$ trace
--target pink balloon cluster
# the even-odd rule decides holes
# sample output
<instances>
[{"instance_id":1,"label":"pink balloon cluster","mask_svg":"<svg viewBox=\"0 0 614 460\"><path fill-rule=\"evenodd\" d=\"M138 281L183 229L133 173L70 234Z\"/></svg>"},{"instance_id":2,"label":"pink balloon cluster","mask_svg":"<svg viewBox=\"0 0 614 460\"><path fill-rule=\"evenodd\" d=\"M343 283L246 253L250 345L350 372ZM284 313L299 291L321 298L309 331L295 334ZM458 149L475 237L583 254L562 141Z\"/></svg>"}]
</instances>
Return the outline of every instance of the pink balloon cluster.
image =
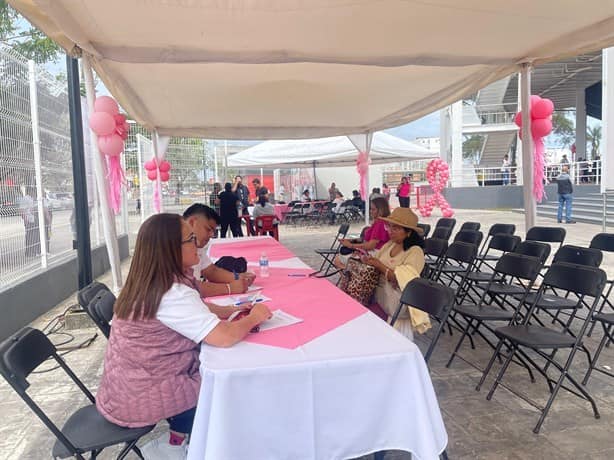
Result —
<instances>
[{"instance_id":1,"label":"pink balloon cluster","mask_svg":"<svg viewBox=\"0 0 614 460\"><path fill-rule=\"evenodd\" d=\"M545 146L543 138L551 132L553 127L552 122L552 114L554 110L554 103L549 99L541 97L533 94L530 99L531 133L534 148L533 157L533 195L538 202L542 201L545 195L544 186L544 164ZM514 121L516 125L520 127L520 131L519 135L521 139L523 134L522 123L522 115L519 111L515 116Z\"/></svg>"},{"instance_id":2,"label":"pink balloon cluster","mask_svg":"<svg viewBox=\"0 0 614 460\"><path fill-rule=\"evenodd\" d=\"M94 111L89 117L89 122L91 130L98 135L98 146L100 151L106 155L113 157L119 156L124 149L124 141L128 138L129 126L124 115L119 113L119 107L116 101L112 98L108 96L101 96L96 98L94 105Z\"/></svg>"},{"instance_id":3,"label":"pink balloon cluster","mask_svg":"<svg viewBox=\"0 0 614 460\"><path fill-rule=\"evenodd\" d=\"M540 138L548 135L552 130L552 114L554 110L554 104L550 99L542 98L537 95L532 95L530 99L531 131L533 138ZM522 139L522 119L521 112L518 112L515 116L514 121L517 126L521 128L521 132L520 136Z\"/></svg>"},{"instance_id":4,"label":"pink balloon cluster","mask_svg":"<svg viewBox=\"0 0 614 460\"><path fill-rule=\"evenodd\" d=\"M427 179L433 191L433 195L428 201L428 202L419 208L420 214L424 217L430 216L434 207L439 207L442 211L442 215L445 217L452 217L454 212L441 192L446 186L450 175L448 163L441 159L434 159L427 164L426 175Z\"/></svg>"},{"instance_id":5,"label":"pink balloon cluster","mask_svg":"<svg viewBox=\"0 0 614 460\"><path fill-rule=\"evenodd\" d=\"M166 182L170 179L170 175L171 165L168 161L161 161L159 164L153 159L144 163L144 167L147 172L147 177L152 181L157 179L159 171L160 179L162 182Z\"/></svg>"}]
</instances>

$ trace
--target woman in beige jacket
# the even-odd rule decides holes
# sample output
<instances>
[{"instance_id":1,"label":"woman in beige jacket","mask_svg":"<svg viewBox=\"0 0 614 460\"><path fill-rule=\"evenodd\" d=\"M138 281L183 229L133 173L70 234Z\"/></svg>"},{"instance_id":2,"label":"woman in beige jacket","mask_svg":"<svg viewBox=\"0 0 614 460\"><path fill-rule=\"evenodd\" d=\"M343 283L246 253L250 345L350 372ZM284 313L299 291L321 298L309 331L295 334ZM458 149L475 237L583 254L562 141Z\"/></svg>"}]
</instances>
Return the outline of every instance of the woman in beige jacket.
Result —
<instances>
[{"instance_id":1,"label":"woman in beige jacket","mask_svg":"<svg viewBox=\"0 0 614 460\"><path fill-rule=\"evenodd\" d=\"M391 317L398 307L402 290L409 281L420 276L425 263L425 259L423 250L424 242L421 229L417 226L418 218L410 208L396 208L389 217L380 218L387 223L390 236L390 241L383 246L373 257L366 257L362 261L376 268L380 273L380 279L375 291L375 303L373 310L381 317ZM421 311L410 307L402 310L394 327L411 340L413 336L413 331L423 333L431 327L428 315Z\"/></svg>"}]
</instances>

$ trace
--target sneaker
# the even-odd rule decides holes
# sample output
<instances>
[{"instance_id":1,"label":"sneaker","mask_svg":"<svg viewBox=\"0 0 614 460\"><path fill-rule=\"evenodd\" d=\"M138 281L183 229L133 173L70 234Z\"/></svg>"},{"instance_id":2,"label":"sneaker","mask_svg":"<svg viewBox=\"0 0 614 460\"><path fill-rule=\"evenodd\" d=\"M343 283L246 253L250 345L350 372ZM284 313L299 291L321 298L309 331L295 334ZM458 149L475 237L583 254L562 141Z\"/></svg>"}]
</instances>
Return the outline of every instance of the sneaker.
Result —
<instances>
[{"instance_id":1,"label":"sneaker","mask_svg":"<svg viewBox=\"0 0 614 460\"><path fill-rule=\"evenodd\" d=\"M571 220L569 221L565 222L568 224L576 224L576 221Z\"/></svg>"},{"instance_id":2,"label":"sneaker","mask_svg":"<svg viewBox=\"0 0 614 460\"><path fill-rule=\"evenodd\" d=\"M558 223L562 223L562 221L561 220L557 220Z\"/></svg>"},{"instance_id":3,"label":"sneaker","mask_svg":"<svg viewBox=\"0 0 614 460\"><path fill-rule=\"evenodd\" d=\"M171 445L169 442L169 433L167 432L158 437L148 442L140 449L145 460L184 460L187 456L187 437L181 445Z\"/></svg>"}]
</instances>

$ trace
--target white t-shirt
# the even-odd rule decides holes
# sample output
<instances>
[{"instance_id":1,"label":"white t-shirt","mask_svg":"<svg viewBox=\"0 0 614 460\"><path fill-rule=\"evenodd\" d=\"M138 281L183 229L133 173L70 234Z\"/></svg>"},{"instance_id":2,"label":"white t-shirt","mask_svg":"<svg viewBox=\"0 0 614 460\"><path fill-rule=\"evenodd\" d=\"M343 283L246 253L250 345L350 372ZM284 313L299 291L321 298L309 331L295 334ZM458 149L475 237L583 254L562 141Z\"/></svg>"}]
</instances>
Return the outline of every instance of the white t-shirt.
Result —
<instances>
[{"instance_id":1,"label":"white t-shirt","mask_svg":"<svg viewBox=\"0 0 614 460\"><path fill-rule=\"evenodd\" d=\"M162 297L156 316L163 324L176 332L197 343L201 342L219 323L220 319L208 309L202 300L199 293L194 289L186 285L179 283L174 283L170 289Z\"/></svg>"},{"instance_id":2,"label":"white t-shirt","mask_svg":"<svg viewBox=\"0 0 614 460\"><path fill-rule=\"evenodd\" d=\"M213 263L207 254L207 246L196 249L199 257L199 264L192 266L194 276L197 280L201 280L201 272L208 267Z\"/></svg>"}]
</instances>

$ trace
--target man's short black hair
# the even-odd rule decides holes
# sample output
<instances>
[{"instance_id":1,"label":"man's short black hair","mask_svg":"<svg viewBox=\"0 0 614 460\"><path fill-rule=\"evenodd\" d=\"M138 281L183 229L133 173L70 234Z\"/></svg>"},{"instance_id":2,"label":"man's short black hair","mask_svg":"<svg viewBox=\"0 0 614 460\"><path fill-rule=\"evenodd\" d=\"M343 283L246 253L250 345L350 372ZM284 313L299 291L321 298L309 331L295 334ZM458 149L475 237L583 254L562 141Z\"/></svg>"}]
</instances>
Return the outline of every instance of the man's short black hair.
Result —
<instances>
[{"instance_id":1,"label":"man's short black hair","mask_svg":"<svg viewBox=\"0 0 614 460\"><path fill-rule=\"evenodd\" d=\"M184 211L183 216L186 219L193 216L198 215L202 216L209 220L214 220L218 225L220 222L220 216L215 210L208 206L200 203L194 203Z\"/></svg>"}]
</instances>

